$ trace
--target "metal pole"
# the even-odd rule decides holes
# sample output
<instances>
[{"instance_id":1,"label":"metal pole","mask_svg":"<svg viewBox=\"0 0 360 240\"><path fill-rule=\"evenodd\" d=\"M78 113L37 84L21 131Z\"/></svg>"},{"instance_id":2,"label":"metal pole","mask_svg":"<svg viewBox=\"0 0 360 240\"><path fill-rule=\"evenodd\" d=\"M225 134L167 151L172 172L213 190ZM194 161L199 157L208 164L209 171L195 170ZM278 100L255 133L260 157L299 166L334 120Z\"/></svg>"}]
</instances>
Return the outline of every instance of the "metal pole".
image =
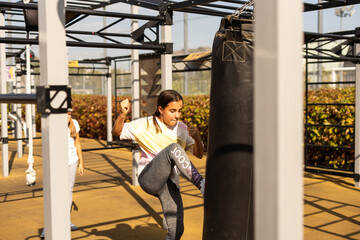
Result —
<instances>
[{"instance_id":1,"label":"metal pole","mask_svg":"<svg viewBox=\"0 0 360 240\"><path fill-rule=\"evenodd\" d=\"M26 104L25 106L26 122L27 129L26 129L28 137L28 157L27 162L29 166L27 170L26 171L26 184L28 185L32 185L35 183L36 179L36 173L34 169L33 168L34 161L33 152L33 142L32 117L31 104ZM30 60L30 45L26 45L26 68L25 89L25 93L27 94L31 94L31 79Z\"/></svg>"},{"instance_id":2,"label":"metal pole","mask_svg":"<svg viewBox=\"0 0 360 240\"><path fill-rule=\"evenodd\" d=\"M139 55L139 51L132 48L131 53L131 77L132 83L131 81L132 91L132 120L136 120L136 119L140 118L140 82ZM133 149L132 153L133 165L133 186L139 186L138 179L138 163L140 159L139 151L137 149ZM138 20L131 20L131 30L132 32L138 29ZM138 7L131 5L131 14L138 14ZM138 43L132 40L132 44L135 45Z\"/></svg>"},{"instance_id":3,"label":"metal pole","mask_svg":"<svg viewBox=\"0 0 360 240\"><path fill-rule=\"evenodd\" d=\"M69 184L68 168L67 125L67 113L56 114L47 113L41 115L42 137L43 171L44 207L44 212L45 234L46 239L57 240L71 239L70 228ZM40 52L40 86L53 85L68 85L67 53L65 31L65 17L64 0L41 0L37 2L39 6L38 12ZM54 103L55 105L60 103Z\"/></svg>"},{"instance_id":4,"label":"metal pole","mask_svg":"<svg viewBox=\"0 0 360 240\"><path fill-rule=\"evenodd\" d=\"M303 234L303 184L302 177L303 155L303 92L302 65L302 13L303 7L301 1L293 1L291 7L286 0L258 0L256 4L256 12L255 37L256 41L255 56L255 136L255 215L255 240L303 240ZM290 75L294 81L287 81Z\"/></svg>"},{"instance_id":5,"label":"metal pole","mask_svg":"<svg viewBox=\"0 0 360 240\"><path fill-rule=\"evenodd\" d=\"M107 56L107 48L103 48L103 57L106 58ZM106 26L106 18L104 15L103 20L103 28L107 27ZM104 88L104 83L102 80L102 94L106 93L104 92L105 86ZM104 38L103 41L105 43L108 41ZM106 11L106 7L103 7L103 11ZM111 137L110 135L111 139L110 142L112 139L112 135ZM105 32L108 30L104 30ZM111 71L110 69L110 73L111 75ZM110 81L110 85L111 87L111 83ZM110 95L111 97L111 92ZM111 132L110 133L111 135ZM109 140L109 137L108 138Z\"/></svg>"},{"instance_id":6,"label":"metal pole","mask_svg":"<svg viewBox=\"0 0 360 240\"><path fill-rule=\"evenodd\" d=\"M360 187L360 158L359 160L360 154L360 130L359 132L360 126L360 75L360 64L356 64L356 80L355 88L356 92L355 97L356 95L355 102L355 156L354 173L355 187ZM355 57L356 55L357 57L360 52L360 44L356 44L355 47Z\"/></svg>"},{"instance_id":7,"label":"metal pole","mask_svg":"<svg viewBox=\"0 0 360 240\"><path fill-rule=\"evenodd\" d=\"M2 175L6 178L9 174L8 150L8 143L7 141L8 135L7 104L1 104L1 136L5 141L3 141L2 146ZM6 51L5 44L0 44L0 81L1 79L0 88L0 93L2 94L6 94L7 90L6 81ZM4 26L5 24L5 18L3 13L0 13L0 26ZM0 30L0 36L1 38L5 37L5 32L4 30Z\"/></svg>"},{"instance_id":8,"label":"metal pole","mask_svg":"<svg viewBox=\"0 0 360 240\"><path fill-rule=\"evenodd\" d=\"M33 138L37 137L36 136L36 124L35 117L36 113L35 104L33 104L31 105L32 117L32 128ZM35 88L35 84L34 75L31 75L31 93L35 94L36 92ZM33 69L30 69L30 72L33 72Z\"/></svg>"},{"instance_id":9,"label":"metal pole","mask_svg":"<svg viewBox=\"0 0 360 240\"><path fill-rule=\"evenodd\" d=\"M22 139L22 105L20 104L16 104L16 115L17 119L16 124L16 138L20 139L21 137ZM18 140L17 143L17 155L19 159L22 158L23 154L23 144L22 140ZM15 94L16 93L20 94L21 92L21 77L16 74L15 74L16 82L16 86L15 84L16 90ZM16 65L15 73L16 73L16 71L21 69L21 67L20 62L17 62ZM26 131L26 129L23 130Z\"/></svg>"},{"instance_id":10,"label":"metal pole","mask_svg":"<svg viewBox=\"0 0 360 240\"><path fill-rule=\"evenodd\" d=\"M187 54L188 52L188 13L184 13L184 53ZM186 97L188 94L188 72L185 72L184 75L184 90L183 92Z\"/></svg>"},{"instance_id":11,"label":"metal pole","mask_svg":"<svg viewBox=\"0 0 360 240\"><path fill-rule=\"evenodd\" d=\"M164 53L166 54L161 54L161 90L172 89L172 53ZM172 25L165 23L164 22L161 26L161 43L172 43Z\"/></svg>"},{"instance_id":12,"label":"metal pole","mask_svg":"<svg viewBox=\"0 0 360 240\"><path fill-rule=\"evenodd\" d=\"M322 10L318 10L318 33L322 33L323 31L323 12ZM321 82L322 80L322 64L320 63L318 63L318 79L317 77L318 82ZM321 44L319 41L318 45L319 51L321 48ZM319 6L322 2L322 0L318 0L318 1ZM319 53L319 56L321 56L321 50Z\"/></svg>"},{"instance_id":13,"label":"metal pole","mask_svg":"<svg viewBox=\"0 0 360 240\"><path fill-rule=\"evenodd\" d=\"M106 79L106 86L107 104L107 141L108 143L112 141L112 132L111 134L112 128L112 99L111 78L111 62L109 59L108 71L108 75Z\"/></svg>"}]
</instances>

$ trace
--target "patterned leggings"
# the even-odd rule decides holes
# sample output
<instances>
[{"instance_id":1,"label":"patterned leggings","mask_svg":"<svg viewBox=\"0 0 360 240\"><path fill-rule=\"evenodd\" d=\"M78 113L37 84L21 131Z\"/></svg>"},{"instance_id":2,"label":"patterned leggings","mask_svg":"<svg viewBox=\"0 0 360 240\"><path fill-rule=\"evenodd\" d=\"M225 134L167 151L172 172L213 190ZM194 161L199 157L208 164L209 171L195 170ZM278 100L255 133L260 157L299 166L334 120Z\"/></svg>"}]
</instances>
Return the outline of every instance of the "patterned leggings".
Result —
<instances>
[{"instance_id":1,"label":"patterned leggings","mask_svg":"<svg viewBox=\"0 0 360 240\"><path fill-rule=\"evenodd\" d=\"M165 220L164 222L165 228L169 231L165 240L176 240L180 239L184 231L183 216L183 206L180 192L176 184L171 181L170 176L175 165L179 171L190 181L199 188L203 179L191 162L183 148L179 144L173 143L164 149L148 164L144 168L139 177L139 183L142 189L149 194L158 197L161 203Z\"/></svg>"}]
</instances>

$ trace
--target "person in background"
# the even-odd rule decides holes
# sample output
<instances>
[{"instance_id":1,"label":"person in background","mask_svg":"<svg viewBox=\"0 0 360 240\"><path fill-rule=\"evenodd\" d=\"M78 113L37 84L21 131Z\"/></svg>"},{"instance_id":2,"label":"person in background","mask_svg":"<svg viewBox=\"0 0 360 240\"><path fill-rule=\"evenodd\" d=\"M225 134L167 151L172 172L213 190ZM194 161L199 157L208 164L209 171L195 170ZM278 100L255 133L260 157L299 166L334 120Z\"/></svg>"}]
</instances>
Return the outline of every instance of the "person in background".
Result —
<instances>
[{"instance_id":1,"label":"person in background","mask_svg":"<svg viewBox=\"0 0 360 240\"><path fill-rule=\"evenodd\" d=\"M68 158L69 180L69 184L70 188L69 193L70 198L69 205L69 209L71 212L72 204L72 199L73 189L76 177L76 173L77 169L80 176L83 176L84 170L82 151L79 134L80 128L79 124L77 120L71 118L71 112L68 112L67 117L68 129L67 127L68 145ZM71 222L70 225L71 231L77 230L77 226ZM45 238L45 230L44 228L40 236L41 238Z\"/></svg>"}]
</instances>

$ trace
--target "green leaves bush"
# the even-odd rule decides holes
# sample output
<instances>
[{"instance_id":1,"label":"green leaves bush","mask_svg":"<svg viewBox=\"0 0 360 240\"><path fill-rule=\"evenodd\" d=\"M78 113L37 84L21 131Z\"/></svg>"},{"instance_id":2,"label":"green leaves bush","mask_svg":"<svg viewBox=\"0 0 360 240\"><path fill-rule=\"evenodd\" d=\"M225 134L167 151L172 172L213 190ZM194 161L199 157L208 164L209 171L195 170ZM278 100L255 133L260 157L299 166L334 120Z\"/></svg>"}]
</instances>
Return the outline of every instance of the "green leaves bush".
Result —
<instances>
[{"instance_id":1,"label":"green leaves bush","mask_svg":"<svg viewBox=\"0 0 360 240\"><path fill-rule=\"evenodd\" d=\"M181 121L185 123L188 127L193 125L198 127L202 141L206 149L207 145L208 128L209 112L209 107L210 99L208 95L201 95L197 96L190 96L184 97L184 103L182 112Z\"/></svg>"},{"instance_id":2,"label":"green leaves bush","mask_svg":"<svg viewBox=\"0 0 360 240\"><path fill-rule=\"evenodd\" d=\"M73 110L72 117L78 121L81 127L80 136L89 138L102 140L106 139L106 120L107 116L106 107L106 97L97 95L72 95ZM199 128L200 136L206 148L207 143L209 106L209 96L201 95L203 96L198 96L184 97L184 105L181 119L187 126L195 125ZM112 118L115 122L115 100L113 97L112 102ZM36 117L37 131L41 131L40 120L40 116L38 113ZM120 100L127 98L132 99L128 96L124 96L117 99ZM126 121L130 121L131 112Z\"/></svg>"},{"instance_id":3,"label":"green leaves bush","mask_svg":"<svg viewBox=\"0 0 360 240\"><path fill-rule=\"evenodd\" d=\"M338 147L354 147L354 134L355 129L352 127L331 126L334 125L355 125L355 111L354 106L316 105L310 105L308 108L307 123L312 124L324 124L330 126L308 126L305 142L309 144L332 146L330 147L308 147L306 152L307 156L307 164L349 170L353 170L354 166L354 150L335 148ZM106 97L95 95L73 95L73 118L78 120L81 127L80 136L95 139L106 139ZM209 95L200 95L198 96L190 96L184 97L184 105L181 119L187 126L196 125L199 129L201 138L206 148L207 145L209 112ZM355 87L333 89L325 88L308 91L308 103L355 103ZM38 130L40 130L40 117L38 114L36 118ZM115 120L115 105L113 100L112 119ZM306 108L303 115L306 116ZM121 97L120 100L126 97Z\"/></svg>"},{"instance_id":4,"label":"green leaves bush","mask_svg":"<svg viewBox=\"0 0 360 240\"><path fill-rule=\"evenodd\" d=\"M344 147L349 148L354 147L354 127L330 126L333 125L355 125L355 110L354 106L319 105L310 105L308 108L308 114L307 118L308 124L318 124L331 125L329 126L308 126L305 141L309 144L332 146L330 147L313 147L309 146L307 149L308 159L307 164L326 167L337 168L348 170L353 170L354 160L354 150L337 148L335 147ZM353 104L355 101L355 87L348 87L346 88L335 88L337 89L323 88L309 91L308 96L308 103L340 103ZM306 114L306 108L304 114Z\"/></svg>"}]
</instances>

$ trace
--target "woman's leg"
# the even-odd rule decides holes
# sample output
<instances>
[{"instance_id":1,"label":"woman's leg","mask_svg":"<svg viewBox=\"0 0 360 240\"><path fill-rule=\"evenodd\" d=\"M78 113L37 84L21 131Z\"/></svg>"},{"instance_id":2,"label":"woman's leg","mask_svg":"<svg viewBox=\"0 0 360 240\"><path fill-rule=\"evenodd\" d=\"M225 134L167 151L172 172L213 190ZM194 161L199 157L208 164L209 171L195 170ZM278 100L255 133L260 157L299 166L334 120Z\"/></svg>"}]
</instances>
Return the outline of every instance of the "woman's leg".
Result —
<instances>
[{"instance_id":1,"label":"woman's leg","mask_svg":"<svg viewBox=\"0 0 360 240\"><path fill-rule=\"evenodd\" d=\"M69 208L70 206L70 210L71 212L72 202L72 197L73 189L76 177L76 173L78 161L77 162L70 165L69 166L69 184L70 188L69 193L70 199L69 203L70 201Z\"/></svg>"},{"instance_id":2,"label":"woman's leg","mask_svg":"<svg viewBox=\"0 0 360 240\"><path fill-rule=\"evenodd\" d=\"M168 180L172 172L173 167L176 166L179 171L190 181L196 186L200 189L203 178L197 170L193 165L187 155L184 149L177 143L173 143L164 149L144 168L139 177L139 183L143 190L148 193L152 195L158 196L159 192L163 187Z\"/></svg>"},{"instance_id":3,"label":"woman's leg","mask_svg":"<svg viewBox=\"0 0 360 240\"><path fill-rule=\"evenodd\" d=\"M164 218L164 222L166 225L166 229L168 232L165 240L179 240L184 232L183 215L183 208L181 196L180 192L176 185L169 179L168 180L159 193L159 198L162 205L163 212Z\"/></svg>"}]
</instances>

